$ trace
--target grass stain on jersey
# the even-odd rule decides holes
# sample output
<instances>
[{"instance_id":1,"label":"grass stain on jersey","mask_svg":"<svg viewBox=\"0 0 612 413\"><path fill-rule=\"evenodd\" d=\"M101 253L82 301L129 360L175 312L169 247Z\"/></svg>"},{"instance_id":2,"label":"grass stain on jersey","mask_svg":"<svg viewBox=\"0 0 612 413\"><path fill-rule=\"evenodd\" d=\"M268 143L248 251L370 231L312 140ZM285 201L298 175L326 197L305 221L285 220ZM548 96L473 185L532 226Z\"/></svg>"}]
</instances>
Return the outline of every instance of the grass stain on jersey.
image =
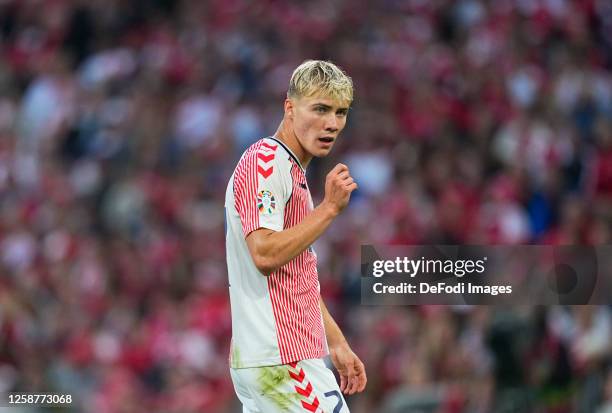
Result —
<instances>
[{"instance_id":1,"label":"grass stain on jersey","mask_svg":"<svg viewBox=\"0 0 612 413\"><path fill-rule=\"evenodd\" d=\"M300 395L293 391L286 393L282 392L283 385L291 380L286 366L273 366L269 367L262 367L258 380L258 381L262 395L268 398L281 410L288 410L290 406L297 403L299 404ZM285 388L292 389L291 385Z\"/></svg>"},{"instance_id":2,"label":"grass stain on jersey","mask_svg":"<svg viewBox=\"0 0 612 413\"><path fill-rule=\"evenodd\" d=\"M234 368L238 369L243 367L243 365L242 361L240 357L240 352L237 346L233 343L232 342L231 359L231 367Z\"/></svg>"}]
</instances>

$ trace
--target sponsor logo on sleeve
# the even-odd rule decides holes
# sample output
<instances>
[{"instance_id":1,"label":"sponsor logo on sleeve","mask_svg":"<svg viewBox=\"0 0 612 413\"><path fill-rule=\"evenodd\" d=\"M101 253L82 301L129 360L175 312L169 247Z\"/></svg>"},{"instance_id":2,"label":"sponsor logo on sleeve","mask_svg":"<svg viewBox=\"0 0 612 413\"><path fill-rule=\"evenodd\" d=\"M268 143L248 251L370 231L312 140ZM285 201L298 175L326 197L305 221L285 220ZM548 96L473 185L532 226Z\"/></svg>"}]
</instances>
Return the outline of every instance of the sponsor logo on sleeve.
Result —
<instances>
[{"instance_id":1,"label":"sponsor logo on sleeve","mask_svg":"<svg viewBox=\"0 0 612 413\"><path fill-rule=\"evenodd\" d=\"M275 152L277 148L277 144L273 146L263 142L260 148L257 153L257 169L258 173L265 179L271 175L273 171L273 166L272 162L275 157Z\"/></svg>"}]
</instances>

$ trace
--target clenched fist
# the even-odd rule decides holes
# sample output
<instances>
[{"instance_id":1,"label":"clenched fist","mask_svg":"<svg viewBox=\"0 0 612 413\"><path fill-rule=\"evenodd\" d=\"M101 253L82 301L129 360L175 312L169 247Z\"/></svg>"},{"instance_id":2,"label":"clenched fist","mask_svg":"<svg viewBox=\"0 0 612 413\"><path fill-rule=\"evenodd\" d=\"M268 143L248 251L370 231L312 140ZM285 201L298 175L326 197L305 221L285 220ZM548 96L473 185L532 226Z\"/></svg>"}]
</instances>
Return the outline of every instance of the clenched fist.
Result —
<instances>
[{"instance_id":1,"label":"clenched fist","mask_svg":"<svg viewBox=\"0 0 612 413\"><path fill-rule=\"evenodd\" d=\"M358 187L350 175L348 167L346 165L339 163L327 174L325 185L325 197L323 201L333 207L335 213L338 214L346 207L349 201L351 193Z\"/></svg>"}]
</instances>

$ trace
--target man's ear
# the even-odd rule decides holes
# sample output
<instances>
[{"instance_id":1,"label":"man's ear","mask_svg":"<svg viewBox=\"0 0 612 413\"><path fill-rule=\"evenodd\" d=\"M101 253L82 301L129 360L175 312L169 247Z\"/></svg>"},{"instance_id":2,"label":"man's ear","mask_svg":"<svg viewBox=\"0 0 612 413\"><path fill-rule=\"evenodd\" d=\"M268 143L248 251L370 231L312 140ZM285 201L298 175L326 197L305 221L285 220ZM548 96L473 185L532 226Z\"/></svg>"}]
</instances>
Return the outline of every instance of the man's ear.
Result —
<instances>
[{"instance_id":1,"label":"man's ear","mask_svg":"<svg viewBox=\"0 0 612 413\"><path fill-rule=\"evenodd\" d=\"M285 117L290 118L288 119L293 119L294 108L294 104L292 100L290 98L286 98L284 102L284 107Z\"/></svg>"}]
</instances>

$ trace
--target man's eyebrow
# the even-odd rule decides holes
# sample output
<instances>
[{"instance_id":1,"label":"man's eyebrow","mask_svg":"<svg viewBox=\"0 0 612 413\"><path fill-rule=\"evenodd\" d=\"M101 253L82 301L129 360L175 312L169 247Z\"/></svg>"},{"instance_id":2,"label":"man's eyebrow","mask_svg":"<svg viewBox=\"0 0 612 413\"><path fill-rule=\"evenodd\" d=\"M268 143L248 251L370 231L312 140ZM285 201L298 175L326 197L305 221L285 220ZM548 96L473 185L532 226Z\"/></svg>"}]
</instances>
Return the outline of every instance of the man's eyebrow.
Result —
<instances>
[{"instance_id":1,"label":"man's eyebrow","mask_svg":"<svg viewBox=\"0 0 612 413\"><path fill-rule=\"evenodd\" d=\"M317 102L312 104L312 107L321 107L326 109L330 109L333 107L331 106L323 103ZM349 108L350 107L339 107L336 111L348 112Z\"/></svg>"}]
</instances>

